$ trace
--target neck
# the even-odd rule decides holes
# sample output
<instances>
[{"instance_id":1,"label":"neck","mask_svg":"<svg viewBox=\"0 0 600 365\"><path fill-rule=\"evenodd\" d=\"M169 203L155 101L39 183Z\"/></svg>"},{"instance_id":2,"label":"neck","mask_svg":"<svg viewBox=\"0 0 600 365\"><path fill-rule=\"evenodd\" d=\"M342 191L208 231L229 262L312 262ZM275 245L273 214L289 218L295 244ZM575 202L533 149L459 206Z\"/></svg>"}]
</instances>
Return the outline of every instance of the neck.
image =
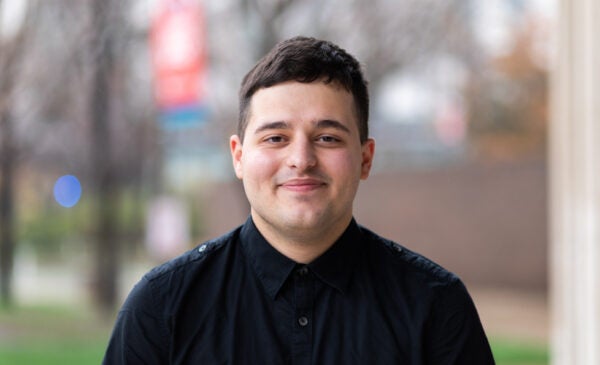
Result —
<instances>
[{"instance_id":1,"label":"neck","mask_svg":"<svg viewBox=\"0 0 600 365\"><path fill-rule=\"evenodd\" d=\"M253 221L258 230L272 247L285 256L298 263L304 264L308 264L321 255L333 245L346 229L350 223L351 217L338 224L330 225L323 227L315 227L309 230L303 229L296 231L292 229L283 231L272 226L267 222L252 214Z\"/></svg>"}]
</instances>

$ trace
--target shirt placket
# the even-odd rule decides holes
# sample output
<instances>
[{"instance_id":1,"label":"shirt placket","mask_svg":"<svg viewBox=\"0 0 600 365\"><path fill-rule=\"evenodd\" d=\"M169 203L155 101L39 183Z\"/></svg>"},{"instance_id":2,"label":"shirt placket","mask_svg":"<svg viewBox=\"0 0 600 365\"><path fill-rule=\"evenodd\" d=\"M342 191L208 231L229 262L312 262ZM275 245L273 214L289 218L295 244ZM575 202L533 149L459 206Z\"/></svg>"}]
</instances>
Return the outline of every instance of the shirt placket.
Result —
<instances>
[{"instance_id":1,"label":"shirt placket","mask_svg":"<svg viewBox=\"0 0 600 365\"><path fill-rule=\"evenodd\" d=\"M302 365L311 363L312 346L313 316L313 281L312 276L309 272L308 267L304 266L296 270L294 277L294 302L295 308L294 313L295 319L293 328L292 361L294 365Z\"/></svg>"}]
</instances>

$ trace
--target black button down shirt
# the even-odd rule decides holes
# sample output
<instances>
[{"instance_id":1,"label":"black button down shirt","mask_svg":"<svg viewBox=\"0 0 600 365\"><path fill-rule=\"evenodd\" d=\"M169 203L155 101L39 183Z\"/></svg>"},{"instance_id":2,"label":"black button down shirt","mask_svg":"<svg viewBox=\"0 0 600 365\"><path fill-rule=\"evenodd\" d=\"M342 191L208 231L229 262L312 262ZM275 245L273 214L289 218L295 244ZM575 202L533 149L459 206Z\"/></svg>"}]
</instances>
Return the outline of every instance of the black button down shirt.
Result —
<instances>
[{"instance_id":1,"label":"black button down shirt","mask_svg":"<svg viewBox=\"0 0 600 365\"><path fill-rule=\"evenodd\" d=\"M134 288L120 311L104 360L104 364L441 364L494 364L492 354L473 303L463 284L456 276L423 257L379 236L353 222L328 251L308 265L297 264L277 251L262 237L250 218L243 226L152 270Z\"/></svg>"}]
</instances>

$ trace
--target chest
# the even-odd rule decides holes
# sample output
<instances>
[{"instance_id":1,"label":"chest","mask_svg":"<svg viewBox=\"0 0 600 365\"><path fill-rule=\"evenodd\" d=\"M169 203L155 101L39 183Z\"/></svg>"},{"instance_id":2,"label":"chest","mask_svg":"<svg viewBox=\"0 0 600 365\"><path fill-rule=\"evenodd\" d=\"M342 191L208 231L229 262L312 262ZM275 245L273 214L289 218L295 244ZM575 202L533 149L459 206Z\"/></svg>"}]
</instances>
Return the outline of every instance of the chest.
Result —
<instances>
[{"instance_id":1,"label":"chest","mask_svg":"<svg viewBox=\"0 0 600 365\"><path fill-rule=\"evenodd\" d=\"M423 322L422 310L409 303L392 303L385 293L368 286L356 285L351 291L343 293L311 277L307 276L294 278L286 283L275 298L270 298L257 282L248 278L234 288L227 287L219 293L188 301L191 305L181 309L172 319L172 364L343 364L388 363L419 364Z\"/></svg>"}]
</instances>

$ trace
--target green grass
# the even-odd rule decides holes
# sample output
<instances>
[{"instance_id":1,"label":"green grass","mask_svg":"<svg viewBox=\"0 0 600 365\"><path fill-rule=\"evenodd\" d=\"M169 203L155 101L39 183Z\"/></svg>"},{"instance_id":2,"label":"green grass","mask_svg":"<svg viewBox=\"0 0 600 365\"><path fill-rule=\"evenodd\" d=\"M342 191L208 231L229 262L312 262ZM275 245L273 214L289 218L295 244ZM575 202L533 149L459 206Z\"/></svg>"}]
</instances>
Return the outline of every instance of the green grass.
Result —
<instances>
[{"instance_id":1,"label":"green grass","mask_svg":"<svg viewBox=\"0 0 600 365\"><path fill-rule=\"evenodd\" d=\"M495 359L498 365L544 365L549 364L549 351L546 345L524 341L518 341L514 339L496 339L492 338L491 344Z\"/></svg>"},{"instance_id":2,"label":"green grass","mask_svg":"<svg viewBox=\"0 0 600 365\"><path fill-rule=\"evenodd\" d=\"M34 364L57 365L75 364L82 365L93 364L97 365L101 363L104 350L104 343L86 343L75 341L64 340L62 341L51 341L39 343L24 344L8 348L4 345L0 346L0 365L29 365Z\"/></svg>"},{"instance_id":3,"label":"green grass","mask_svg":"<svg viewBox=\"0 0 600 365\"><path fill-rule=\"evenodd\" d=\"M87 312L77 309L47 306L19 308L0 311L0 365L29 365L33 364L58 365L72 364L83 365L100 364L105 348L109 334L112 320L102 320Z\"/></svg>"},{"instance_id":4,"label":"green grass","mask_svg":"<svg viewBox=\"0 0 600 365\"><path fill-rule=\"evenodd\" d=\"M99 365L102 359L113 322L113 318L103 320L89 312L79 309L51 306L38 306L35 307L16 308L10 311L0 310L0 365L29 365L33 364L56 365L68 365L72 364L83 365ZM545 365L549 363L548 349L544 345L513 339L496 338L492 337L491 343L495 358L498 365Z\"/></svg>"}]
</instances>

